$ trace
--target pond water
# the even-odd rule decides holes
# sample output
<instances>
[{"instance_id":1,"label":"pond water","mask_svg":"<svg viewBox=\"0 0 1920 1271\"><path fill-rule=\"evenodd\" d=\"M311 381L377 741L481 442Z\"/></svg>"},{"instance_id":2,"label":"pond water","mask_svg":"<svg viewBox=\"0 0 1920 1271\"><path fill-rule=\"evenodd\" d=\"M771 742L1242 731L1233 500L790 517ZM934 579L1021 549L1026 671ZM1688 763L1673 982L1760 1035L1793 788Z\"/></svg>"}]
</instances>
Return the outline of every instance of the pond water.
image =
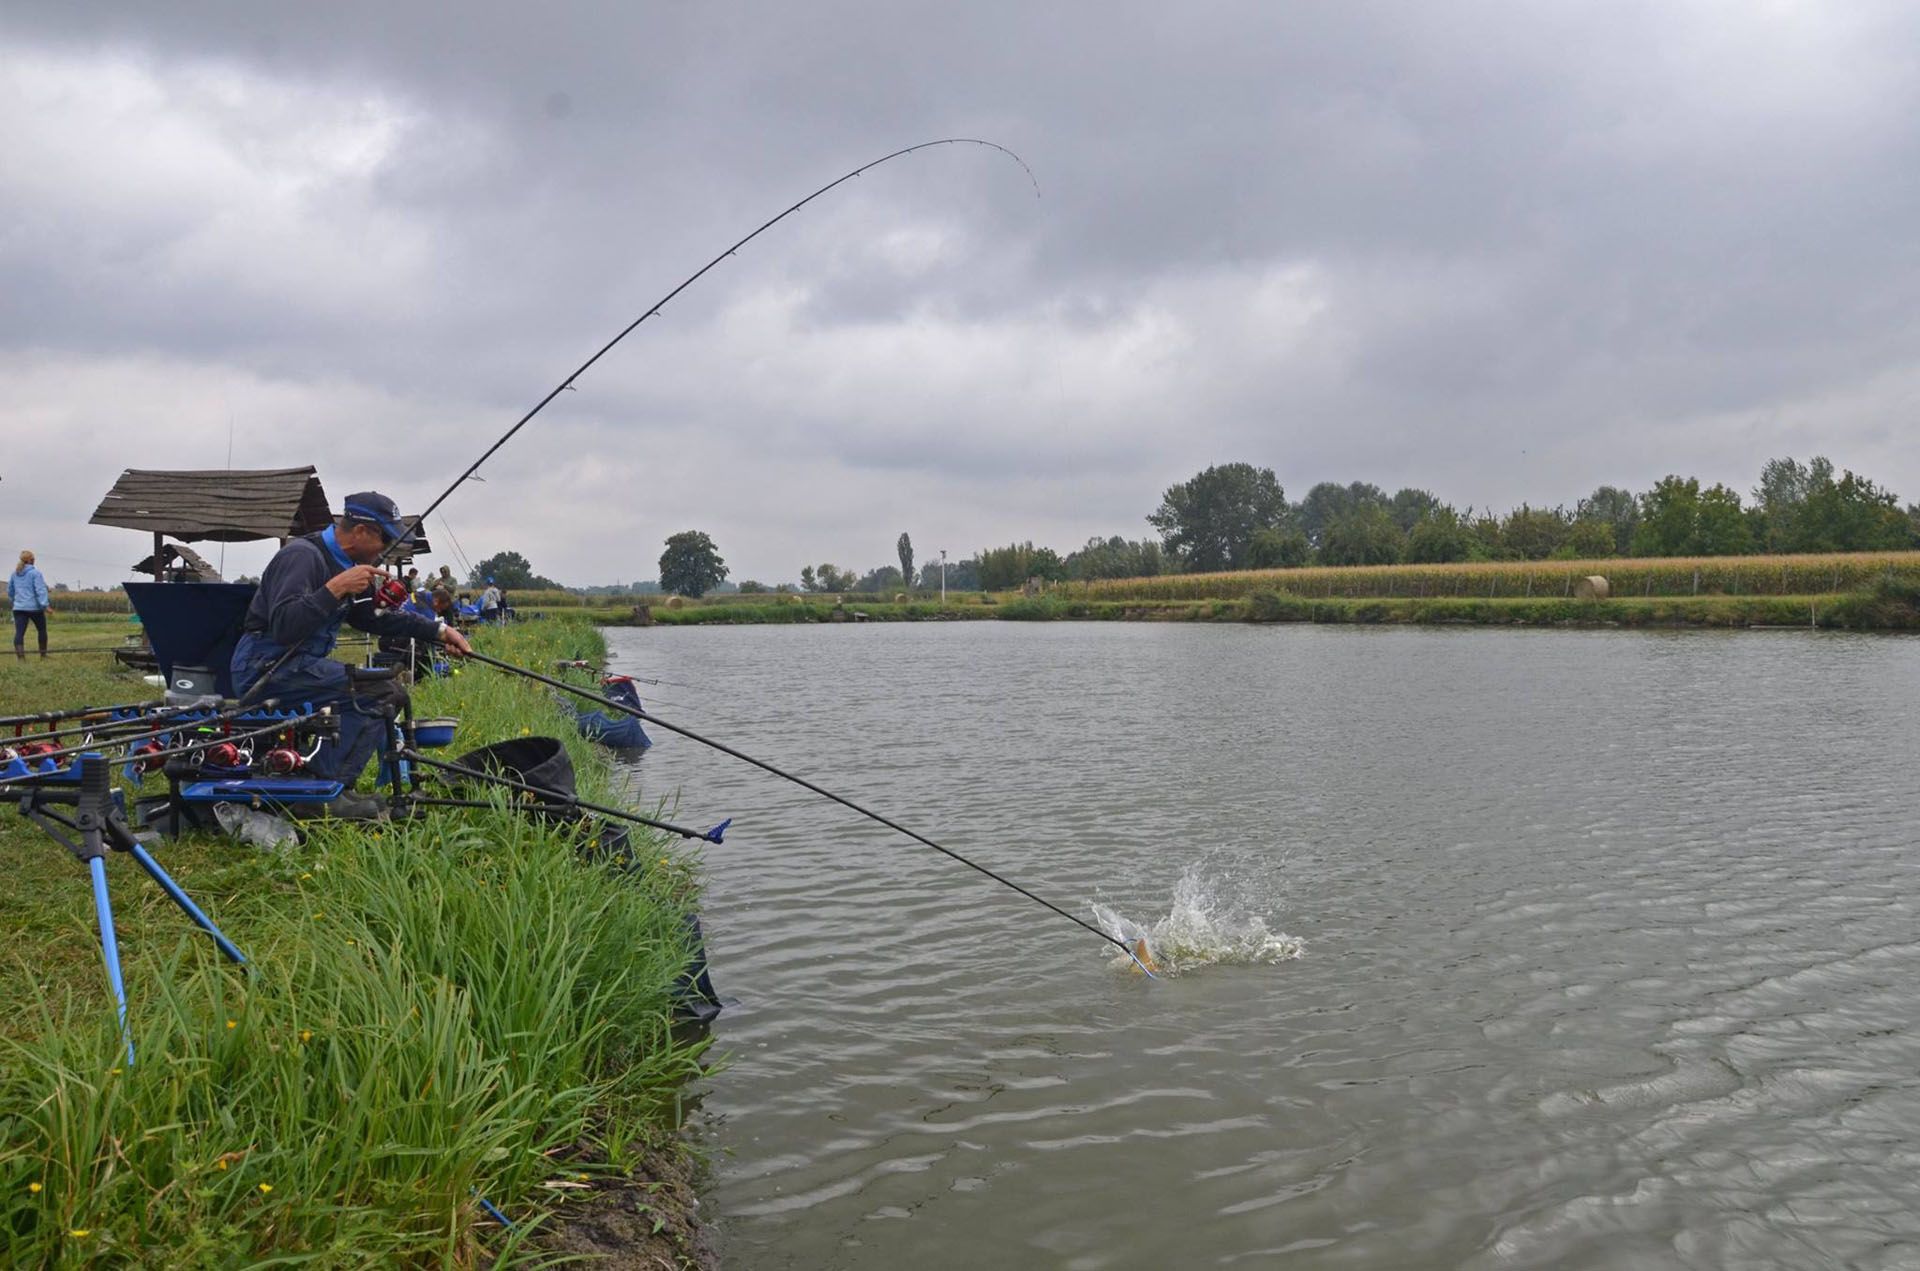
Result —
<instances>
[{"instance_id":1,"label":"pond water","mask_svg":"<svg viewBox=\"0 0 1920 1271\"><path fill-rule=\"evenodd\" d=\"M631 775L640 798L673 798L689 823L737 817L725 846L707 849L706 928L718 987L738 1000L714 1030L729 1066L703 1085L702 1134L716 1155L708 1206L729 1268L1182 1267L1920 1267L1920 831L1920 640L1805 632L1677 633L960 623L610 631L615 669L677 682L641 690L656 711L889 814L1079 915L1153 928L1180 968L1156 983L1114 965L1114 947L923 846L662 729Z\"/></svg>"}]
</instances>

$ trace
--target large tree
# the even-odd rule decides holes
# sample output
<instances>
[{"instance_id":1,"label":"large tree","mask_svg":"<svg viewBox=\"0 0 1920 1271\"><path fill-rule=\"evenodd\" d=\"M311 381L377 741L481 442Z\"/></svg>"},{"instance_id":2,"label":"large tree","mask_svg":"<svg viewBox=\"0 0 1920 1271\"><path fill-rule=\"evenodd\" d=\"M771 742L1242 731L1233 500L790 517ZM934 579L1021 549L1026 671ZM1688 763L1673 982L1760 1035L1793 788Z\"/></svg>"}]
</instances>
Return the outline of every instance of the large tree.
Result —
<instances>
[{"instance_id":1,"label":"large tree","mask_svg":"<svg viewBox=\"0 0 1920 1271\"><path fill-rule=\"evenodd\" d=\"M1290 511L1283 490L1272 470L1243 463L1232 463L1208 468L1187 481L1168 488L1161 504L1147 519L1161 535L1165 549L1181 561L1191 573L1244 568L1253 535L1257 530L1283 525Z\"/></svg>"},{"instance_id":2,"label":"large tree","mask_svg":"<svg viewBox=\"0 0 1920 1271\"><path fill-rule=\"evenodd\" d=\"M896 548L900 566L900 573L906 587L911 588L914 577L914 551L908 533L903 531L897 539Z\"/></svg>"},{"instance_id":3,"label":"large tree","mask_svg":"<svg viewBox=\"0 0 1920 1271\"><path fill-rule=\"evenodd\" d=\"M1064 563L1051 548L1037 547L1030 541L1001 548L984 550L977 555L978 586L984 590L997 591L1009 590L1023 586L1030 580L1056 581L1065 577Z\"/></svg>"},{"instance_id":4,"label":"large tree","mask_svg":"<svg viewBox=\"0 0 1920 1271\"><path fill-rule=\"evenodd\" d=\"M706 533L699 531L684 531L670 536L665 542L665 550L659 559L660 581L663 590L680 595L697 598L713 588L727 577L728 570L715 545Z\"/></svg>"},{"instance_id":5,"label":"large tree","mask_svg":"<svg viewBox=\"0 0 1920 1271\"><path fill-rule=\"evenodd\" d=\"M1339 513L1323 530L1320 557L1321 563L1329 565L1381 565L1397 563L1401 558L1404 546L1404 537L1394 520L1388 505L1382 502L1358 502Z\"/></svg>"},{"instance_id":6,"label":"large tree","mask_svg":"<svg viewBox=\"0 0 1920 1271\"><path fill-rule=\"evenodd\" d=\"M551 580L533 573L529 561L517 551L506 550L472 565L467 584L471 588L484 588L490 581L504 589L557 589L559 585Z\"/></svg>"},{"instance_id":7,"label":"large tree","mask_svg":"<svg viewBox=\"0 0 1920 1271\"><path fill-rule=\"evenodd\" d=\"M1631 550L1634 531L1639 521L1639 504L1632 493L1624 489L1603 484L1576 505L1575 520L1600 520L1610 525L1614 536L1613 553L1625 557Z\"/></svg>"},{"instance_id":8,"label":"large tree","mask_svg":"<svg viewBox=\"0 0 1920 1271\"><path fill-rule=\"evenodd\" d=\"M1367 507L1377 507L1391 511L1392 503L1380 488L1369 483L1356 481L1344 486L1333 482L1322 482L1311 488L1297 510L1298 526L1316 549L1322 546L1323 537L1333 522L1348 512Z\"/></svg>"}]
</instances>

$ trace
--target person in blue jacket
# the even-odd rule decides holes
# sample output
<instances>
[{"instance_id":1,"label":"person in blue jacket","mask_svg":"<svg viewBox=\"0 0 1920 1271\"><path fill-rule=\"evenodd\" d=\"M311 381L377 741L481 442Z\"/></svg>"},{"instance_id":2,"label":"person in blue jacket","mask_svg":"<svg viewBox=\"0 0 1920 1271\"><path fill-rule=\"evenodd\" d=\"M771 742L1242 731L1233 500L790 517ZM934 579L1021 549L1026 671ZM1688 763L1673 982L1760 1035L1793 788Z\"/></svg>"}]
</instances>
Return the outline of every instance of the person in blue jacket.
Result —
<instances>
[{"instance_id":1,"label":"person in blue jacket","mask_svg":"<svg viewBox=\"0 0 1920 1271\"><path fill-rule=\"evenodd\" d=\"M247 611L231 665L235 690L245 698L336 707L341 723L339 740L326 742L311 766L316 776L341 782L348 789L330 810L340 816L376 816L378 802L350 791L380 741L384 726L406 696L397 679L350 685L346 665L331 658L342 622L377 636L438 642L457 656L471 652L465 637L442 621L376 605L376 588L388 574L376 564L395 541L412 538L390 497L370 491L349 496L336 523L323 531L290 540L269 562Z\"/></svg>"},{"instance_id":2,"label":"person in blue jacket","mask_svg":"<svg viewBox=\"0 0 1920 1271\"><path fill-rule=\"evenodd\" d=\"M45 659L48 648L46 617L50 607L48 589L43 576L36 566L34 553L30 550L22 550L15 572L9 576L8 587L9 598L14 618L14 650L19 659L25 660L25 634L29 621L37 629L39 654Z\"/></svg>"}]
</instances>

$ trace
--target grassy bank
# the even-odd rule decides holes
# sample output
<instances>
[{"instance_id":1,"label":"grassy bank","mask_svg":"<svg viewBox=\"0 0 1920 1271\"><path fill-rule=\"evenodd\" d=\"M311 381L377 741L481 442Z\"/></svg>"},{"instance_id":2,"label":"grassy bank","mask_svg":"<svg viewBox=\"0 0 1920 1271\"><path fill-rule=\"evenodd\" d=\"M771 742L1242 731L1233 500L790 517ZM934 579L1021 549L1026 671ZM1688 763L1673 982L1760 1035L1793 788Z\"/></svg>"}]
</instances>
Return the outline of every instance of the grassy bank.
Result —
<instances>
[{"instance_id":1,"label":"grassy bank","mask_svg":"<svg viewBox=\"0 0 1920 1271\"><path fill-rule=\"evenodd\" d=\"M999 607L1001 619L1032 621L1193 621L1276 623L1637 627L1816 627L1824 629L1920 630L1920 604L1904 594L1651 598L1600 601L1461 598L1416 599L1352 598L1315 599L1274 592L1258 592L1244 598L1200 601L1100 601L1060 595L1014 599Z\"/></svg>"},{"instance_id":2,"label":"grassy bank","mask_svg":"<svg viewBox=\"0 0 1920 1271\"><path fill-rule=\"evenodd\" d=\"M183 1267L284 1259L325 1265L471 1263L532 1257L596 1191L645 1198L625 1182L643 1159L657 1163L699 1048L672 1038L668 989L685 956L680 918L693 893L691 865L659 842L645 843L646 871L629 875L580 860L576 834L501 810L436 813L413 822L316 830L306 847L272 855L202 836L163 846L155 855L252 959L252 975L231 968L125 856L109 862L138 1061L129 1067L104 980L85 870L41 832L8 815L0 825L0 849L12 869L0 906L10 941L0 980L0 1226L12 1265L74 1265L120 1259ZM477 668L416 690L419 711L460 715L459 747L532 732L569 738L585 798L610 797L605 758L580 742L539 687ZM146 698L153 690L80 657L0 665L0 698L9 710ZM582 624L544 623L486 635L489 652L527 665L601 653L597 633ZM480 1208L483 1196L516 1221L504 1232ZM664 1212L640 1229L672 1230L680 1220Z\"/></svg>"},{"instance_id":3,"label":"grassy bank","mask_svg":"<svg viewBox=\"0 0 1920 1271\"><path fill-rule=\"evenodd\" d=\"M1094 601L1243 599L1257 592L1272 592L1310 599L1572 599L1577 580L1594 574L1608 578L1614 599L1732 596L1797 597L1865 593L1886 577L1920 584L1920 551L1810 555L1499 562L1335 568L1320 567L1174 575L1065 584L1058 589L1064 595Z\"/></svg>"}]
</instances>

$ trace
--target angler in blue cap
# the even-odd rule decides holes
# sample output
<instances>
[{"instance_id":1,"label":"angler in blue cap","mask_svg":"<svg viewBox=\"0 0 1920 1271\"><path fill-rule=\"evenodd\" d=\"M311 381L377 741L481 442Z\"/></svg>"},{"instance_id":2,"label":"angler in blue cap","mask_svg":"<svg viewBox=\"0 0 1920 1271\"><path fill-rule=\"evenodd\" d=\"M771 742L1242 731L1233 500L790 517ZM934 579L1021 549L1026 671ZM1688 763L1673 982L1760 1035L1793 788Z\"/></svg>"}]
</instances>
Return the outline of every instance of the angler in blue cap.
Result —
<instances>
[{"instance_id":1,"label":"angler in blue cap","mask_svg":"<svg viewBox=\"0 0 1920 1271\"><path fill-rule=\"evenodd\" d=\"M471 651L465 638L442 620L380 606L379 585L391 575L379 566L395 545L411 545L416 534L404 523L392 498L370 491L348 496L341 516L325 530L290 540L269 562L243 622L243 633L231 661L236 692L336 708L341 720L340 738L325 745L311 766L316 775L343 783L349 789L329 808L335 816L363 818L379 814L378 801L350 791L379 742L384 725L405 698L405 687L396 679L354 682L346 665L331 658L342 622L380 637L436 641L458 656Z\"/></svg>"}]
</instances>

